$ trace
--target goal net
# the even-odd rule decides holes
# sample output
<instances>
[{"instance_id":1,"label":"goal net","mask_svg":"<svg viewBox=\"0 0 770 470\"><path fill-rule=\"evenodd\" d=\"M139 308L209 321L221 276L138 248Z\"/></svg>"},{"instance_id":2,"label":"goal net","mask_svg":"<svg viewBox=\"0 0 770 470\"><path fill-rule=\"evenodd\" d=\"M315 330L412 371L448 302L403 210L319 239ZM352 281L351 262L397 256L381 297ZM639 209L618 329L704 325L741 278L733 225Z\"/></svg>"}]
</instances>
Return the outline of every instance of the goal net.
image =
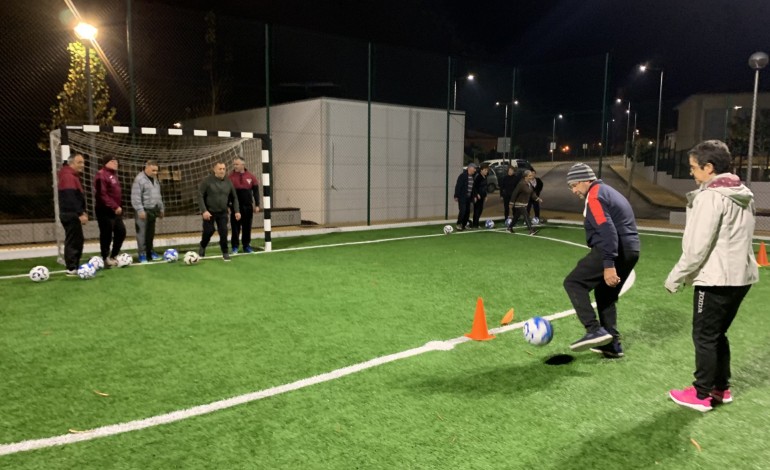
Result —
<instances>
[{"instance_id":1,"label":"goal net","mask_svg":"<svg viewBox=\"0 0 770 470\"><path fill-rule=\"evenodd\" d=\"M159 219L155 236L160 240L163 234L199 234L201 227L198 191L199 184L211 172L215 163L224 162L231 173L233 159L240 156L245 162L246 168L258 178L262 195L260 204L264 218L265 251L271 251L270 196L269 175L270 171L269 140L265 135L255 133L177 129L110 127L85 125L64 127L50 132L50 144L52 164L56 221L55 232L60 259L63 254L64 232L59 219L57 173L72 154L81 153L85 159L85 168L81 178L90 222L84 236L91 238L89 231L96 230L93 187L94 177L99 170L102 156L114 156L118 161L118 178L121 184L123 216L128 233L127 243L134 232L134 212L130 201L132 184L137 174L143 170L146 160L156 160L159 168L158 174L166 217Z\"/></svg>"}]
</instances>

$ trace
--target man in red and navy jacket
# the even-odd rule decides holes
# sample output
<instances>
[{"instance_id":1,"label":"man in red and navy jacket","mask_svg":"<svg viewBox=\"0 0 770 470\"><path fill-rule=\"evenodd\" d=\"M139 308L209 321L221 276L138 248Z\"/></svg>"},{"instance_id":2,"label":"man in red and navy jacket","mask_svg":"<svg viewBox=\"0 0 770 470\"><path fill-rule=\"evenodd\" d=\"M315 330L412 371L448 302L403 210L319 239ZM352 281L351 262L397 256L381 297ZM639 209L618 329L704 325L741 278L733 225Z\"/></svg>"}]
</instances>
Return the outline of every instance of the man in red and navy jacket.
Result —
<instances>
[{"instance_id":1,"label":"man in red and navy jacket","mask_svg":"<svg viewBox=\"0 0 770 470\"><path fill-rule=\"evenodd\" d=\"M60 169L57 176L58 185L59 213L60 220L65 231L64 252L64 258L68 276L75 276L82 256L84 242L83 227L88 221L83 188L80 180L80 176L84 168L84 158L82 154L76 152Z\"/></svg>"},{"instance_id":2,"label":"man in red and navy jacket","mask_svg":"<svg viewBox=\"0 0 770 470\"><path fill-rule=\"evenodd\" d=\"M260 211L259 180L245 168L245 162L242 158L236 157L233 161L233 170L229 177L235 189L238 199L241 216L240 220L235 219L235 211L230 210L231 235L232 253L238 253L240 233L242 231L242 244L243 252L248 253L252 253L254 249L250 246L251 240L251 234L253 215Z\"/></svg>"},{"instance_id":3,"label":"man in red and navy jacket","mask_svg":"<svg viewBox=\"0 0 770 470\"><path fill-rule=\"evenodd\" d=\"M597 179L592 169L584 163L577 163L570 168L566 179L573 194L585 200L584 223L587 244L591 250L565 279L563 285L576 311L576 315L586 329L586 335L569 346L574 352L588 349L609 358L623 357L623 350L619 340L616 305L621 289L639 259L640 249L640 240L633 211L627 199L616 190ZM590 291L594 291L598 313L598 317L591 304Z\"/></svg>"},{"instance_id":4,"label":"man in red and navy jacket","mask_svg":"<svg viewBox=\"0 0 770 470\"><path fill-rule=\"evenodd\" d=\"M117 266L115 258L119 254L126 236L126 229L122 217L122 193L117 173L118 161L116 157L110 156L104 156L101 160L103 167L97 173L94 179L95 211L100 233L100 251L106 267Z\"/></svg>"}]
</instances>

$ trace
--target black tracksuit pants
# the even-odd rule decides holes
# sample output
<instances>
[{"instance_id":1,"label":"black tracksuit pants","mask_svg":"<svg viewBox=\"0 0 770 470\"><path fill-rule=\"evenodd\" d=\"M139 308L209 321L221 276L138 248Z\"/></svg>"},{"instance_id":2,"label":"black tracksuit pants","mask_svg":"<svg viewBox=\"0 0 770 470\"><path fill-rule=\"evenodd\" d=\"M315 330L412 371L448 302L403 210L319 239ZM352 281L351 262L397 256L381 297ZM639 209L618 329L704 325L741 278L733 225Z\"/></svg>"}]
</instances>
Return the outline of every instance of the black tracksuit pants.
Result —
<instances>
[{"instance_id":1,"label":"black tracksuit pants","mask_svg":"<svg viewBox=\"0 0 770 470\"><path fill-rule=\"evenodd\" d=\"M234 212L230 214L231 234L231 244L233 249L238 248L240 236L242 232L242 248L250 247L253 216L254 207L250 205L240 205L241 215L241 219L236 221Z\"/></svg>"},{"instance_id":2,"label":"black tracksuit pants","mask_svg":"<svg viewBox=\"0 0 770 470\"><path fill-rule=\"evenodd\" d=\"M62 212L60 215L60 220L65 231L64 250L64 259L67 270L74 270L78 269L82 255L84 243L83 227L78 215L73 212Z\"/></svg>"},{"instance_id":3,"label":"black tracksuit pants","mask_svg":"<svg viewBox=\"0 0 770 470\"><path fill-rule=\"evenodd\" d=\"M125 225L121 216L115 214L115 211L107 207L96 207L96 214L100 235L100 253L103 259L110 257L114 258L119 254L126 236L126 230Z\"/></svg>"},{"instance_id":4,"label":"black tracksuit pants","mask_svg":"<svg viewBox=\"0 0 770 470\"><path fill-rule=\"evenodd\" d=\"M228 253L228 240L227 236L228 220L228 215L226 211L221 213L211 213L211 218L202 222L203 231L200 246L205 250L209 243L215 231L219 233L219 244L223 254Z\"/></svg>"}]
</instances>

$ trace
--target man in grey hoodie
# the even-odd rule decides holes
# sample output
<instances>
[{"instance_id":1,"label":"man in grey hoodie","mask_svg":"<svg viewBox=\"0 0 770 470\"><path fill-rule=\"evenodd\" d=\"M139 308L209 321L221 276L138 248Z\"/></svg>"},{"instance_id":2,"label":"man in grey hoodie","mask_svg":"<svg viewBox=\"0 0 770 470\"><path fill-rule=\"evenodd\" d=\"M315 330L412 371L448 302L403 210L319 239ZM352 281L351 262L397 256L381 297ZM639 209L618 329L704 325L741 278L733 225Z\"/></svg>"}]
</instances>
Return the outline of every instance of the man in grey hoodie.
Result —
<instances>
[{"instance_id":1,"label":"man in grey hoodie","mask_svg":"<svg viewBox=\"0 0 770 470\"><path fill-rule=\"evenodd\" d=\"M753 250L752 239L755 226L755 206L751 190L742 184L739 177L729 172L733 160L726 144L717 140L709 140L699 144L689 151L690 173L700 188L687 194L686 224L682 242L683 253L665 281L665 288L673 294L687 284L692 284L694 289L692 337L695 348L695 380L692 386L669 392L670 398L678 404L704 412L711 410L714 404L731 403L730 382L730 348L726 333L751 285L758 282L758 269Z\"/></svg>"}]
</instances>

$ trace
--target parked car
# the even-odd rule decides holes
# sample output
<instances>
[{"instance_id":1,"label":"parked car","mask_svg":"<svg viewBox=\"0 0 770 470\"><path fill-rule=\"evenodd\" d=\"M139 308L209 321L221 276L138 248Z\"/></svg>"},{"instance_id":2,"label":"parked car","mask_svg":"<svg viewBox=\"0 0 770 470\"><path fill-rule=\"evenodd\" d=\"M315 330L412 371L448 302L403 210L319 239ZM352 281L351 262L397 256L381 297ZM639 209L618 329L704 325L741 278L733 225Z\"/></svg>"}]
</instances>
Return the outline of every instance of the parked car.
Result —
<instances>
[{"instance_id":1,"label":"parked car","mask_svg":"<svg viewBox=\"0 0 770 470\"><path fill-rule=\"evenodd\" d=\"M495 180L496 188L499 188L498 181L501 181L506 176L508 167L511 163L520 170L533 170L533 168L529 161L522 159L515 159L511 160L507 159L493 159L482 162L490 165L490 175L494 173L496 176Z\"/></svg>"}]
</instances>

